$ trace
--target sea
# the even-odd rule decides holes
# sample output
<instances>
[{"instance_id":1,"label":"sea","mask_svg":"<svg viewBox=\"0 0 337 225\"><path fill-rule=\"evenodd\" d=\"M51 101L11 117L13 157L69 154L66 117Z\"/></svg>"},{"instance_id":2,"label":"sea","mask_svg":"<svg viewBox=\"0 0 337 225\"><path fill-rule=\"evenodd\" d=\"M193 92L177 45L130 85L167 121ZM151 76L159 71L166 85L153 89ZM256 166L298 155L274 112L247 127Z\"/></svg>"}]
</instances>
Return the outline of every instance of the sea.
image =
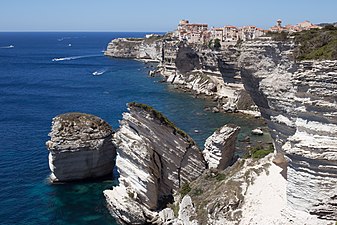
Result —
<instances>
[{"instance_id":1,"label":"sea","mask_svg":"<svg viewBox=\"0 0 337 225\"><path fill-rule=\"evenodd\" d=\"M53 224L58 225L117 224L108 212L102 190L113 188L118 182L115 178L98 181L51 185L47 180L50 173L48 163L48 152L45 146L51 127L52 117L67 112L82 112L96 115L107 121L114 129L118 129L119 122L122 118L122 113L127 111L126 103L134 101L148 104L165 114L168 118L194 138L202 149L205 139L218 128L227 123L233 123L241 126L237 147L239 152L243 150L242 140L250 134L251 130L259 126L266 126L261 121L237 114L214 113L203 110L215 103L208 100L196 98L190 94L179 92L172 86L162 82L162 77L149 78L148 73L155 65L143 63L135 60L104 57L103 51L112 39L122 37L144 37L146 33L71 33L49 32L17 33L0 33L0 197L0 225L32 225ZM258 142L271 137L265 136L253 139Z\"/></svg>"}]
</instances>

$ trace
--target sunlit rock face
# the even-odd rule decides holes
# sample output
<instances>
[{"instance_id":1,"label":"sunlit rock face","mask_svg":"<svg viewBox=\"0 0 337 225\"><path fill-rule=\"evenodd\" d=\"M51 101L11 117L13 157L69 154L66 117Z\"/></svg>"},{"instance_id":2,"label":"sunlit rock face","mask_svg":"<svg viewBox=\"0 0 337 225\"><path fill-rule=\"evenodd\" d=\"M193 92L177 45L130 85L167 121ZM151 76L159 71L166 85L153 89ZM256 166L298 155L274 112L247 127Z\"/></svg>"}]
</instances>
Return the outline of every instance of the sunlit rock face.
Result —
<instances>
[{"instance_id":1,"label":"sunlit rock face","mask_svg":"<svg viewBox=\"0 0 337 225\"><path fill-rule=\"evenodd\" d=\"M100 118L92 115L81 113L67 113L58 116L53 119L51 132L49 133L50 139L46 144L49 151L49 165L52 172L50 176L52 182L60 182L71 181L101 177L107 175L111 175L115 164L116 149L112 142L112 136L113 132L111 126Z\"/></svg>"},{"instance_id":2,"label":"sunlit rock face","mask_svg":"<svg viewBox=\"0 0 337 225\"><path fill-rule=\"evenodd\" d=\"M205 143L205 147L203 153L206 160L210 169L216 169L223 170L231 164L236 149L235 145L237 136L239 132L240 128L234 125L225 125L217 130L208 138Z\"/></svg>"},{"instance_id":3,"label":"sunlit rock face","mask_svg":"<svg viewBox=\"0 0 337 225\"><path fill-rule=\"evenodd\" d=\"M158 216L157 210L162 208L169 202L173 202L173 195L184 183L188 183L200 176L206 168L206 164L201 151L190 137L185 133L176 127L165 117L160 113L148 106L136 103L129 103L129 112L123 114L123 119L120 123L120 129L114 134L114 140L117 146L118 155L116 160L116 164L120 175L119 180L120 184L112 190L105 190L104 192L110 211L115 218L122 223L129 224L142 224L150 221Z\"/></svg>"},{"instance_id":4,"label":"sunlit rock face","mask_svg":"<svg viewBox=\"0 0 337 225\"><path fill-rule=\"evenodd\" d=\"M247 42L243 44L239 61L239 65L242 69L241 73L245 87L250 93L254 101L258 105L262 115L267 121L274 140L277 151L285 154L288 160L287 175L287 195L288 203L296 209L302 210L323 219L337 220L337 111L337 61L310 61L294 62L292 54L293 46L292 42L264 41Z\"/></svg>"},{"instance_id":5,"label":"sunlit rock face","mask_svg":"<svg viewBox=\"0 0 337 225\"><path fill-rule=\"evenodd\" d=\"M138 59L161 60L162 46L162 42L160 37L153 38L120 38L112 40L108 45L106 51L103 53L107 56L119 58L129 58Z\"/></svg>"}]
</instances>

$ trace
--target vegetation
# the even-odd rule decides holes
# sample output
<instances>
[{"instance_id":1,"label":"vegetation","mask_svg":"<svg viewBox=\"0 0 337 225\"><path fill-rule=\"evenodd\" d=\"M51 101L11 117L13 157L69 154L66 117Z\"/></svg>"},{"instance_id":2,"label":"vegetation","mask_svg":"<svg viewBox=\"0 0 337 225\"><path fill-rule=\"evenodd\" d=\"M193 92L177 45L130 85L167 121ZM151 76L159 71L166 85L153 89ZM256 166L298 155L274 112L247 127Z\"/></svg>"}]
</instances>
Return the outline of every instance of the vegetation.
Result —
<instances>
[{"instance_id":1,"label":"vegetation","mask_svg":"<svg viewBox=\"0 0 337 225\"><path fill-rule=\"evenodd\" d=\"M194 189L192 189L191 194L191 196L199 196L203 194L203 190L198 188Z\"/></svg>"},{"instance_id":2,"label":"vegetation","mask_svg":"<svg viewBox=\"0 0 337 225\"><path fill-rule=\"evenodd\" d=\"M266 35L266 36L271 37L272 40L279 41L284 41L288 40L288 32L282 31L283 32L278 33L280 32L268 32Z\"/></svg>"},{"instance_id":3,"label":"vegetation","mask_svg":"<svg viewBox=\"0 0 337 225\"><path fill-rule=\"evenodd\" d=\"M154 118L158 119L161 123L162 124L167 126L173 128L174 131L172 132L175 134L177 133L187 140L190 144L195 144L193 140L188 136L188 134L177 127L176 127L174 123L173 123L166 117L160 112L156 110L152 107L142 103L141 103L132 102L127 105L130 107L134 107L142 109L151 114Z\"/></svg>"},{"instance_id":4,"label":"vegetation","mask_svg":"<svg viewBox=\"0 0 337 225\"><path fill-rule=\"evenodd\" d=\"M269 154L274 152L274 148L272 144L268 144L270 145L266 147L265 146L259 145L255 147L252 148L249 152L244 155L244 158L248 158L259 159L263 158Z\"/></svg>"},{"instance_id":5,"label":"vegetation","mask_svg":"<svg viewBox=\"0 0 337 225\"><path fill-rule=\"evenodd\" d=\"M167 205L167 207L172 209L174 213L174 216L177 217L178 217L179 209L179 203L173 204L175 203L171 203Z\"/></svg>"},{"instance_id":6,"label":"vegetation","mask_svg":"<svg viewBox=\"0 0 337 225\"><path fill-rule=\"evenodd\" d=\"M217 181L221 181L226 179L226 175L222 173L218 173L215 177Z\"/></svg>"},{"instance_id":7,"label":"vegetation","mask_svg":"<svg viewBox=\"0 0 337 225\"><path fill-rule=\"evenodd\" d=\"M185 182L180 189L179 193L181 194L181 198L182 198L186 195L192 190L188 182Z\"/></svg>"},{"instance_id":8,"label":"vegetation","mask_svg":"<svg viewBox=\"0 0 337 225\"><path fill-rule=\"evenodd\" d=\"M321 29L313 29L296 33L294 35L295 43L299 45L295 50L295 58L298 60L337 60L337 28L331 25L328 25Z\"/></svg>"},{"instance_id":9,"label":"vegetation","mask_svg":"<svg viewBox=\"0 0 337 225\"><path fill-rule=\"evenodd\" d=\"M219 50L221 47L220 39L216 38L214 41L214 45L213 46L215 50Z\"/></svg>"},{"instance_id":10,"label":"vegetation","mask_svg":"<svg viewBox=\"0 0 337 225\"><path fill-rule=\"evenodd\" d=\"M220 39L216 38L216 39L213 40L213 39L208 42L208 48L213 49L218 51L219 49L220 51L221 46Z\"/></svg>"}]
</instances>

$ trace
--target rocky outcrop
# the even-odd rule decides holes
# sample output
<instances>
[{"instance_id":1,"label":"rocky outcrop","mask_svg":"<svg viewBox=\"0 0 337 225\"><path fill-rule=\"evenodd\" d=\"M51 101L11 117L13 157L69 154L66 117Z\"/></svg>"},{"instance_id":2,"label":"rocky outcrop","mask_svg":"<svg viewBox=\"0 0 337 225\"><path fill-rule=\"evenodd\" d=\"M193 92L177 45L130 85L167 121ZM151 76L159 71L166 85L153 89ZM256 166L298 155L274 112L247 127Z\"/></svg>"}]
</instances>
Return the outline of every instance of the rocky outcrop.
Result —
<instances>
[{"instance_id":1,"label":"rocky outcrop","mask_svg":"<svg viewBox=\"0 0 337 225\"><path fill-rule=\"evenodd\" d=\"M49 133L50 139L46 144L49 151L49 166L52 173L50 176L52 182L62 182L101 177L112 173L115 163L116 149L112 142L112 129L110 125L101 119L92 115L80 113L67 113L58 116L53 119L51 132Z\"/></svg>"},{"instance_id":2,"label":"rocky outcrop","mask_svg":"<svg viewBox=\"0 0 337 225\"><path fill-rule=\"evenodd\" d=\"M233 62L236 56L236 51L228 50L221 52L217 52L206 49L194 47L181 43L177 43L173 41L165 43L163 51L163 60L159 67L159 69L166 78L166 82L177 85L185 90L189 90L197 95L202 94L212 97L217 100L219 109L228 112L236 112L239 110L246 110L241 112L248 112L252 111L257 112L258 110L251 98L246 92L241 81L240 73Z\"/></svg>"},{"instance_id":3,"label":"rocky outcrop","mask_svg":"<svg viewBox=\"0 0 337 225\"><path fill-rule=\"evenodd\" d=\"M136 103L130 103L128 106L129 112L123 114L123 119L120 123L120 129L114 134L114 140L118 148L117 150L118 154L116 162L120 174L119 185L111 190L104 191L108 206L112 214L120 223L127 224L144 224L156 219L158 215L157 211L163 208L169 203L173 201L173 195L183 184L188 183L197 178L202 174L206 167L205 161L200 150L192 139L185 133L179 129L171 122L159 112L148 106Z\"/></svg>"},{"instance_id":4,"label":"rocky outcrop","mask_svg":"<svg viewBox=\"0 0 337 225\"><path fill-rule=\"evenodd\" d=\"M205 159L210 169L214 168L215 169L223 170L230 165L233 159L234 153L236 149L235 145L237 136L239 132L239 127L235 125L226 125L221 128L217 130L207 139L205 143L205 147L203 153Z\"/></svg>"},{"instance_id":5,"label":"rocky outcrop","mask_svg":"<svg viewBox=\"0 0 337 225\"><path fill-rule=\"evenodd\" d=\"M120 58L127 58L138 59L158 61L158 63L161 59L162 47L162 37L154 36L150 38L120 38L112 40L108 45L107 50L103 53L107 56L115 57Z\"/></svg>"},{"instance_id":6,"label":"rocky outcrop","mask_svg":"<svg viewBox=\"0 0 337 225\"><path fill-rule=\"evenodd\" d=\"M307 212L322 219L337 220L337 116L336 112L337 104L337 61L308 61L294 62L292 53L294 46L292 42L259 41L251 41L243 44L239 62L242 69L241 73L245 86L260 109L262 115L266 119L275 143L276 150L285 155L288 161L287 174L287 200L290 207Z\"/></svg>"}]
</instances>

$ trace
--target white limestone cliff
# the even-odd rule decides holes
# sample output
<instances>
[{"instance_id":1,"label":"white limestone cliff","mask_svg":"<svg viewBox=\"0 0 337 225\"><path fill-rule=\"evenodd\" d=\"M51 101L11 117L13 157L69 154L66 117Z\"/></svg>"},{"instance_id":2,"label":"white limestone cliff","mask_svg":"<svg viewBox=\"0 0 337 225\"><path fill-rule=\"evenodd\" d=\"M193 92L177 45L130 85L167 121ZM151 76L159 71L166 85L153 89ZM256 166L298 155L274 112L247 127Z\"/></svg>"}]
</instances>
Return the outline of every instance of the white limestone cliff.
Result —
<instances>
[{"instance_id":1,"label":"white limestone cliff","mask_svg":"<svg viewBox=\"0 0 337 225\"><path fill-rule=\"evenodd\" d=\"M225 125L214 132L210 137L206 139L205 146L203 152L204 157L210 169L217 169L222 170L229 166L233 159L234 153L236 149L235 145L237 136L239 132L239 127L235 125Z\"/></svg>"},{"instance_id":2,"label":"white limestone cliff","mask_svg":"<svg viewBox=\"0 0 337 225\"><path fill-rule=\"evenodd\" d=\"M158 215L157 211L169 202L173 200L173 195L184 183L188 183L200 176L207 166L200 150L189 136L177 128L160 113L146 105L135 103L129 103L129 113L124 113L120 128L114 135L114 140L117 146L117 154L116 165L120 174L119 181L119 186L115 187L111 190L105 190L104 193L111 213L120 223L129 224L143 224L155 219Z\"/></svg>"},{"instance_id":3,"label":"white limestone cliff","mask_svg":"<svg viewBox=\"0 0 337 225\"><path fill-rule=\"evenodd\" d=\"M292 53L294 47L292 42L258 41L251 41L243 44L239 61L242 68L241 74L246 88L250 93L255 102L259 106L262 116L266 119L275 143L276 150L285 155L288 161L287 174L287 202L289 206L304 213L309 213L321 219L337 220L337 116L336 112L337 104L337 61L310 61L294 62ZM293 216L296 221L296 215Z\"/></svg>"},{"instance_id":4,"label":"white limestone cliff","mask_svg":"<svg viewBox=\"0 0 337 225\"><path fill-rule=\"evenodd\" d=\"M113 132L111 126L101 119L92 115L80 113L66 113L53 118L52 129L50 133L49 132L50 139L46 144L49 151L49 166L52 173L50 176L51 182L61 182L78 180L91 178L95 178L107 175L111 175L115 164L116 149L112 142L112 134Z\"/></svg>"}]
</instances>

